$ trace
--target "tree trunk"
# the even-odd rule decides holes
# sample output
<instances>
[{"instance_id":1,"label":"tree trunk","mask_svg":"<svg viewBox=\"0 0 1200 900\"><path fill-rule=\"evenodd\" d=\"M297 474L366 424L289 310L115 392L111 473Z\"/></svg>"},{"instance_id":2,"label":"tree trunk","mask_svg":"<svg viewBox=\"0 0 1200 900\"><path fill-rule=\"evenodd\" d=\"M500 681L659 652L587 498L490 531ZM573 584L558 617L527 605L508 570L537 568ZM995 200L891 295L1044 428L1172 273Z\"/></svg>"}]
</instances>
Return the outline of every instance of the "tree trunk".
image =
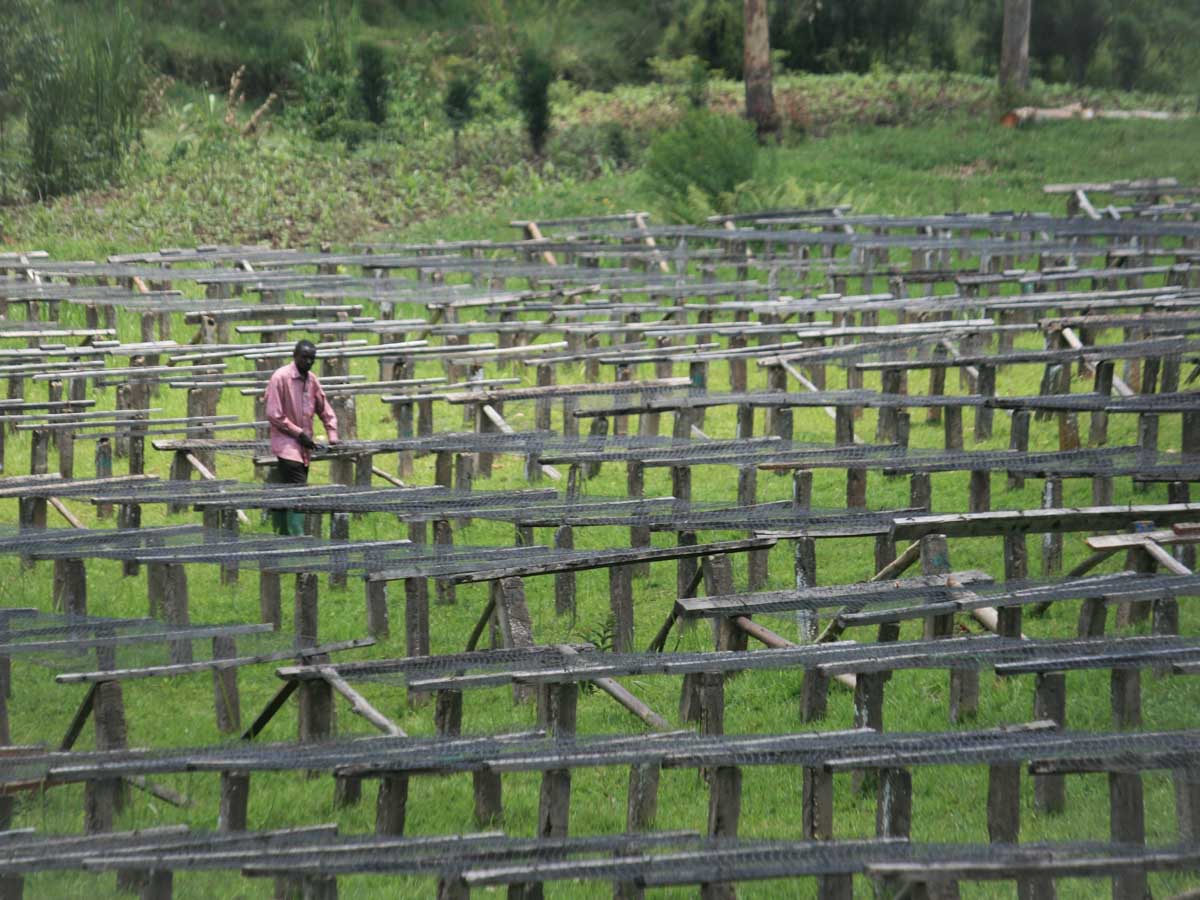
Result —
<instances>
[{"instance_id":1,"label":"tree trunk","mask_svg":"<svg viewBox=\"0 0 1200 900\"><path fill-rule=\"evenodd\" d=\"M747 117L754 122L760 140L765 140L769 136L779 135L780 125L773 98L768 12L766 0L744 0L744 70Z\"/></svg>"},{"instance_id":2,"label":"tree trunk","mask_svg":"<svg viewBox=\"0 0 1200 900\"><path fill-rule=\"evenodd\" d=\"M1031 14L1031 0L1003 0L1004 5L1003 28L999 80L1001 89L1011 91L1026 91L1029 86L1029 49Z\"/></svg>"}]
</instances>

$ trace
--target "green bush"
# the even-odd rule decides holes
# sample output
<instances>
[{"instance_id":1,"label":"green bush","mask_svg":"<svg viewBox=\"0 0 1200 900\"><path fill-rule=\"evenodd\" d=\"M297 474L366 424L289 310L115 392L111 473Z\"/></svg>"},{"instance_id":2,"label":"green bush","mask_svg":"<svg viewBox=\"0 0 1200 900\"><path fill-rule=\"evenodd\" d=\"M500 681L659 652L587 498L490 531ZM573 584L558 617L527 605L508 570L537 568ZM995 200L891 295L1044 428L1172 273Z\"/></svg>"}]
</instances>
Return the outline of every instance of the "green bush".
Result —
<instances>
[{"instance_id":1,"label":"green bush","mask_svg":"<svg viewBox=\"0 0 1200 900\"><path fill-rule=\"evenodd\" d=\"M520 57L516 74L517 102L534 155L541 156L550 129L551 109L549 93L554 77L553 65L547 55L533 47L526 49Z\"/></svg>"},{"instance_id":2,"label":"green bush","mask_svg":"<svg viewBox=\"0 0 1200 900\"><path fill-rule=\"evenodd\" d=\"M686 114L676 126L658 136L650 145L644 165L645 188L658 202L661 211L667 218L677 221L688 221L707 209L712 210L726 203L738 186L752 178L759 152L754 126L745 119L701 110L695 110Z\"/></svg>"},{"instance_id":3,"label":"green bush","mask_svg":"<svg viewBox=\"0 0 1200 900\"><path fill-rule=\"evenodd\" d=\"M384 49L377 44L369 42L361 42L357 48L357 56L358 70L357 74L359 94L368 121L381 126L386 121L391 87L391 77L390 68Z\"/></svg>"},{"instance_id":4,"label":"green bush","mask_svg":"<svg viewBox=\"0 0 1200 900\"><path fill-rule=\"evenodd\" d=\"M344 9L340 0L323 0L321 25L314 40L306 48L304 63L295 67L300 99L296 112L312 137L320 141L342 140L350 150L374 136L375 125L368 117L368 110L364 102L364 90L353 50L354 17Z\"/></svg>"},{"instance_id":5,"label":"green bush","mask_svg":"<svg viewBox=\"0 0 1200 900\"><path fill-rule=\"evenodd\" d=\"M61 44L49 37L51 49L42 66L28 77L23 96L29 138L31 191L38 196L52 196L109 183L115 180L130 149L140 138L148 73L143 58L140 32L132 12L121 2L109 12L86 19L66 33Z\"/></svg>"},{"instance_id":6,"label":"green bush","mask_svg":"<svg viewBox=\"0 0 1200 900\"><path fill-rule=\"evenodd\" d=\"M1146 66L1147 50L1145 34L1138 20L1130 15L1121 15L1114 24L1112 39L1112 51L1115 81L1122 90L1132 90L1139 82Z\"/></svg>"},{"instance_id":7,"label":"green bush","mask_svg":"<svg viewBox=\"0 0 1200 900\"><path fill-rule=\"evenodd\" d=\"M472 73L462 72L455 75L448 84L443 99L443 111L454 135L455 153L456 161L459 156L460 135L464 127L471 121L475 114L475 105L478 95L478 77Z\"/></svg>"}]
</instances>

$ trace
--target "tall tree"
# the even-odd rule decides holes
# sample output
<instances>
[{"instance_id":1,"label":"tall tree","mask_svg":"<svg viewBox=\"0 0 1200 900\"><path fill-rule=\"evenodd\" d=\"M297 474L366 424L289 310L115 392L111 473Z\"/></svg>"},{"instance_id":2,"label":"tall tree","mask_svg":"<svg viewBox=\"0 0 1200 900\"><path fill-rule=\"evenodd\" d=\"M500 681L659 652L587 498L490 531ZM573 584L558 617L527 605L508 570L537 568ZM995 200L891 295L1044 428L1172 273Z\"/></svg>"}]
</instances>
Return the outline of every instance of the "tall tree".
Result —
<instances>
[{"instance_id":1,"label":"tall tree","mask_svg":"<svg viewBox=\"0 0 1200 900\"><path fill-rule=\"evenodd\" d=\"M1026 91L1029 86L1029 54L1031 11L1032 0L1003 0L1003 28L999 74L1000 88L1012 91Z\"/></svg>"},{"instance_id":2,"label":"tall tree","mask_svg":"<svg viewBox=\"0 0 1200 900\"><path fill-rule=\"evenodd\" d=\"M760 141L779 133L780 121L776 111L773 95L767 0L744 0L744 52L743 61L747 117L754 122Z\"/></svg>"}]
</instances>

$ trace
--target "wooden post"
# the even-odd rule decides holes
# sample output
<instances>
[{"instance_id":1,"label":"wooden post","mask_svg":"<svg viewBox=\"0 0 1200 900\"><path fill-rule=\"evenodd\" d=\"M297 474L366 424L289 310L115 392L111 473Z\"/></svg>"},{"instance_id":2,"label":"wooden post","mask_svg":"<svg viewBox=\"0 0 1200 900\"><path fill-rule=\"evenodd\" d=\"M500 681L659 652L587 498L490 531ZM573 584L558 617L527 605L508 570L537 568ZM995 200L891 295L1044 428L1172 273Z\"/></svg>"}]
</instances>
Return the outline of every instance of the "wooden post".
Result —
<instances>
[{"instance_id":1,"label":"wooden post","mask_svg":"<svg viewBox=\"0 0 1200 900\"><path fill-rule=\"evenodd\" d=\"M1089 445L1093 447L1103 446L1107 443L1108 431L1108 413L1103 410L1095 410L1090 414L1089 429ZM1111 396L1113 388L1114 362L1110 360L1097 362L1094 379L1094 392L1106 397Z\"/></svg>"},{"instance_id":2,"label":"wooden post","mask_svg":"<svg viewBox=\"0 0 1200 900\"><path fill-rule=\"evenodd\" d=\"M1014 410L1011 423L1009 449L1022 453L1028 451L1031 414L1027 409ZM1007 478L1007 483L1010 490L1021 488L1025 481L1024 475L1009 471Z\"/></svg>"},{"instance_id":3,"label":"wooden post","mask_svg":"<svg viewBox=\"0 0 1200 900\"><path fill-rule=\"evenodd\" d=\"M390 633L390 627L387 592L387 582L377 582L367 580L365 584L365 598L367 630L372 637L383 639L387 638ZM406 628L408 621L408 616L406 611Z\"/></svg>"},{"instance_id":4,"label":"wooden post","mask_svg":"<svg viewBox=\"0 0 1200 900\"><path fill-rule=\"evenodd\" d=\"M93 708L93 716L97 750L121 750L127 748L127 731L121 683L117 681L97 682ZM85 785L85 831L90 834L107 832L113 829L115 814L124 806L125 788L119 777L89 781ZM110 645L97 648L98 669L116 669L115 649ZM109 629L101 629L97 631L97 637L111 637L115 634Z\"/></svg>"},{"instance_id":5,"label":"wooden post","mask_svg":"<svg viewBox=\"0 0 1200 900\"><path fill-rule=\"evenodd\" d=\"M627 496L632 499L643 498L644 494L645 466L641 460L631 460L626 463L627 481ZM633 525L630 529L630 546L634 548L652 546L650 527ZM634 564L634 575L643 577L649 575L649 563Z\"/></svg>"},{"instance_id":6,"label":"wooden post","mask_svg":"<svg viewBox=\"0 0 1200 900\"><path fill-rule=\"evenodd\" d=\"M54 561L54 607L69 616L87 616L87 581L85 564L82 559L59 559Z\"/></svg>"},{"instance_id":7,"label":"wooden post","mask_svg":"<svg viewBox=\"0 0 1200 900\"><path fill-rule=\"evenodd\" d=\"M261 569L259 581L260 622L272 624L276 629L281 628L282 623L281 600L281 579L279 574Z\"/></svg>"},{"instance_id":8,"label":"wooden post","mask_svg":"<svg viewBox=\"0 0 1200 900\"><path fill-rule=\"evenodd\" d=\"M993 428L994 410L990 406L980 405L975 408L974 438L977 443L991 439ZM981 365L978 367L979 375L977 389L978 394L985 398L994 397L996 393L996 367L992 365Z\"/></svg>"},{"instance_id":9,"label":"wooden post","mask_svg":"<svg viewBox=\"0 0 1200 900\"><path fill-rule=\"evenodd\" d=\"M574 572L561 572L555 574L555 611L557 615L575 614L576 590L576 580ZM556 549L574 550L573 528L569 525L562 525L555 529L554 545Z\"/></svg>"},{"instance_id":10,"label":"wooden post","mask_svg":"<svg viewBox=\"0 0 1200 900\"><path fill-rule=\"evenodd\" d=\"M756 550L749 552L747 562L747 590L752 592L763 590L769 581L768 569L769 551ZM739 506L750 506L756 503L757 468L754 464L738 467L737 498Z\"/></svg>"},{"instance_id":11,"label":"wooden post","mask_svg":"<svg viewBox=\"0 0 1200 900\"><path fill-rule=\"evenodd\" d=\"M1113 726L1116 729L1133 729L1140 728L1142 724L1141 701L1141 687L1140 670L1135 668L1118 668L1111 669L1111 699Z\"/></svg>"},{"instance_id":12,"label":"wooden post","mask_svg":"<svg viewBox=\"0 0 1200 900\"><path fill-rule=\"evenodd\" d=\"M164 592L162 608L164 621L170 625L186 627L190 624L189 597L187 578L184 566L178 563L164 563L162 567ZM192 646L190 640L170 641L170 656L172 663L180 664L193 662Z\"/></svg>"},{"instance_id":13,"label":"wooden post","mask_svg":"<svg viewBox=\"0 0 1200 900\"><path fill-rule=\"evenodd\" d=\"M1036 674L1033 713L1034 720L1049 720L1054 722L1058 728L1066 728L1066 679L1064 673L1044 672ZM1056 814L1062 812L1066 804L1066 784L1064 775L1034 775L1034 794L1036 807L1045 813Z\"/></svg>"},{"instance_id":14,"label":"wooden post","mask_svg":"<svg viewBox=\"0 0 1200 900\"><path fill-rule=\"evenodd\" d=\"M950 720L956 723L975 715L978 708L979 694L979 675L976 670L954 670L950 671ZM921 562L923 575L938 575L947 574L951 571L945 535L929 535L921 538ZM928 617L925 621L925 639L935 639L953 636L954 622L952 614Z\"/></svg>"},{"instance_id":15,"label":"wooden post","mask_svg":"<svg viewBox=\"0 0 1200 900\"><path fill-rule=\"evenodd\" d=\"M496 613L505 648L529 647L534 644L531 619L525 597L523 582L520 577L506 577L497 582ZM514 704L528 701L533 695L532 689L525 685L513 684Z\"/></svg>"},{"instance_id":16,"label":"wooden post","mask_svg":"<svg viewBox=\"0 0 1200 900\"><path fill-rule=\"evenodd\" d=\"M959 451L963 449L963 437L962 408L957 406L946 406L943 412L944 418L944 449L948 451Z\"/></svg>"},{"instance_id":17,"label":"wooden post","mask_svg":"<svg viewBox=\"0 0 1200 900\"><path fill-rule=\"evenodd\" d=\"M876 833L878 838L896 838L909 839L911 832L912 808L912 784L911 773L905 768L886 768L879 770L879 788L876 810Z\"/></svg>"},{"instance_id":18,"label":"wooden post","mask_svg":"<svg viewBox=\"0 0 1200 900\"><path fill-rule=\"evenodd\" d=\"M383 775L380 779L377 795L375 826L375 834L380 835L403 836L405 828L408 795L409 779L407 775L396 773Z\"/></svg>"},{"instance_id":19,"label":"wooden post","mask_svg":"<svg viewBox=\"0 0 1200 900\"><path fill-rule=\"evenodd\" d=\"M692 487L690 466L674 466L670 468L672 485L672 493L675 499L690 503ZM681 558L677 561L676 586L676 597L686 597L696 574L697 560L690 558ZM694 546L697 542L696 532L682 531L677 533L677 545L682 546Z\"/></svg>"},{"instance_id":20,"label":"wooden post","mask_svg":"<svg viewBox=\"0 0 1200 900\"><path fill-rule=\"evenodd\" d=\"M247 818L250 782L249 772L227 770L220 773L220 800L218 822L218 830L225 833L247 831Z\"/></svg>"},{"instance_id":21,"label":"wooden post","mask_svg":"<svg viewBox=\"0 0 1200 900\"><path fill-rule=\"evenodd\" d=\"M631 834L653 830L657 816L658 792L661 770L661 765L655 761L631 765L627 798L627 832ZM636 882L620 882L614 886L614 900L640 900L644 895L644 889Z\"/></svg>"},{"instance_id":22,"label":"wooden post","mask_svg":"<svg viewBox=\"0 0 1200 900\"><path fill-rule=\"evenodd\" d=\"M216 722L219 731L226 734L240 731L240 700L238 686L238 669L232 666L213 670L214 697ZM236 642L233 636L215 636L212 641L213 659L226 659L236 657Z\"/></svg>"},{"instance_id":23,"label":"wooden post","mask_svg":"<svg viewBox=\"0 0 1200 900\"><path fill-rule=\"evenodd\" d=\"M435 579L435 602L439 605L452 605L456 603L456 591L454 583L446 579ZM453 545L453 534L451 523L447 520L435 520L432 525L433 537L433 543L438 546L449 547Z\"/></svg>"},{"instance_id":24,"label":"wooden post","mask_svg":"<svg viewBox=\"0 0 1200 900\"><path fill-rule=\"evenodd\" d=\"M797 590L816 586L817 580L815 542L814 538L797 538L794 543L794 582ZM798 510L811 509L813 477L811 470L794 470L793 475L792 506ZM819 630L819 621L815 611L803 610L795 614L801 642L809 642L814 640Z\"/></svg>"},{"instance_id":25,"label":"wooden post","mask_svg":"<svg viewBox=\"0 0 1200 900\"><path fill-rule=\"evenodd\" d=\"M615 653L634 652L634 619L632 585L632 567L628 565L613 565L608 567L610 602L610 608L614 624L613 649Z\"/></svg>"},{"instance_id":26,"label":"wooden post","mask_svg":"<svg viewBox=\"0 0 1200 900\"><path fill-rule=\"evenodd\" d=\"M866 508L867 477L867 470L863 468L852 468L847 468L846 504L848 508ZM854 407L838 406L835 411L835 446L851 447L854 443Z\"/></svg>"},{"instance_id":27,"label":"wooden post","mask_svg":"<svg viewBox=\"0 0 1200 900\"><path fill-rule=\"evenodd\" d=\"M1113 843L1140 845L1145 843L1145 816L1141 773L1110 772L1108 776L1110 807L1110 832ZM1145 869L1131 869L1112 878L1112 900L1144 900L1148 895L1147 877Z\"/></svg>"},{"instance_id":28,"label":"wooden post","mask_svg":"<svg viewBox=\"0 0 1200 900\"><path fill-rule=\"evenodd\" d=\"M1019 840L1020 820L1020 765L995 764L989 766L987 809L987 822L989 841L993 843L1017 844Z\"/></svg>"},{"instance_id":29,"label":"wooden post","mask_svg":"<svg viewBox=\"0 0 1200 900\"><path fill-rule=\"evenodd\" d=\"M1063 538L1061 532L1046 532L1042 537L1042 576L1050 576L1060 574L1062 567L1062 558ZM1043 490L1042 509L1061 508L1063 503L1063 487L1061 478L1047 477Z\"/></svg>"},{"instance_id":30,"label":"wooden post","mask_svg":"<svg viewBox=\"0 0 1200 900\"><path fill-rule=\"evenodd\" d=\"M345 512L331 512L330 517L330 532L329 536L331 541L348 541L350 537L350 514ZM347 574L344 568L339 570L336 566L328 575L329 587L343 589L347 586Z\"/></svg>"},{"instance_id":31,"label":"wooden post","mask_svg":"<svg viewBox=\"0 0 1200 900\"><path fill-rule=\"evenodd\" d=\"M566 837L568 833L571 786L571 769L546 770L543 774L540 793L537 836L541 839ZM549 716L546 724L553 736L570 739L575 736L578 687L576 682L563 682L547 685Z\"/></svg>"}]
</instances>

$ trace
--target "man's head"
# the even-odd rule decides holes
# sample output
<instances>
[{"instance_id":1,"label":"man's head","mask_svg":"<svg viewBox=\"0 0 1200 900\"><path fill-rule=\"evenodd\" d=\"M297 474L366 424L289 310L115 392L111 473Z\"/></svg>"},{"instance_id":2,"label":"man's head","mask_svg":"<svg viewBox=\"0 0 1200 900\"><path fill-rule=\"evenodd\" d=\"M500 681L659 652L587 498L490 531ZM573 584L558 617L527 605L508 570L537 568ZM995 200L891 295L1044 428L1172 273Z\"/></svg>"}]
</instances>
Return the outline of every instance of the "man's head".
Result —
<instances>
[{"instance_id":1,"label":"man's head","mask_svg":"<svg viewBox=\"0 0 1200 900\"><path fill-rule=\"evenodd\" d=\"M301 375L307 375L311 369L316 357L316 346L310 341L306 340L302 340L297 342L294 348L293 355L294 364Z\"/></svg>"}]
</instances>

